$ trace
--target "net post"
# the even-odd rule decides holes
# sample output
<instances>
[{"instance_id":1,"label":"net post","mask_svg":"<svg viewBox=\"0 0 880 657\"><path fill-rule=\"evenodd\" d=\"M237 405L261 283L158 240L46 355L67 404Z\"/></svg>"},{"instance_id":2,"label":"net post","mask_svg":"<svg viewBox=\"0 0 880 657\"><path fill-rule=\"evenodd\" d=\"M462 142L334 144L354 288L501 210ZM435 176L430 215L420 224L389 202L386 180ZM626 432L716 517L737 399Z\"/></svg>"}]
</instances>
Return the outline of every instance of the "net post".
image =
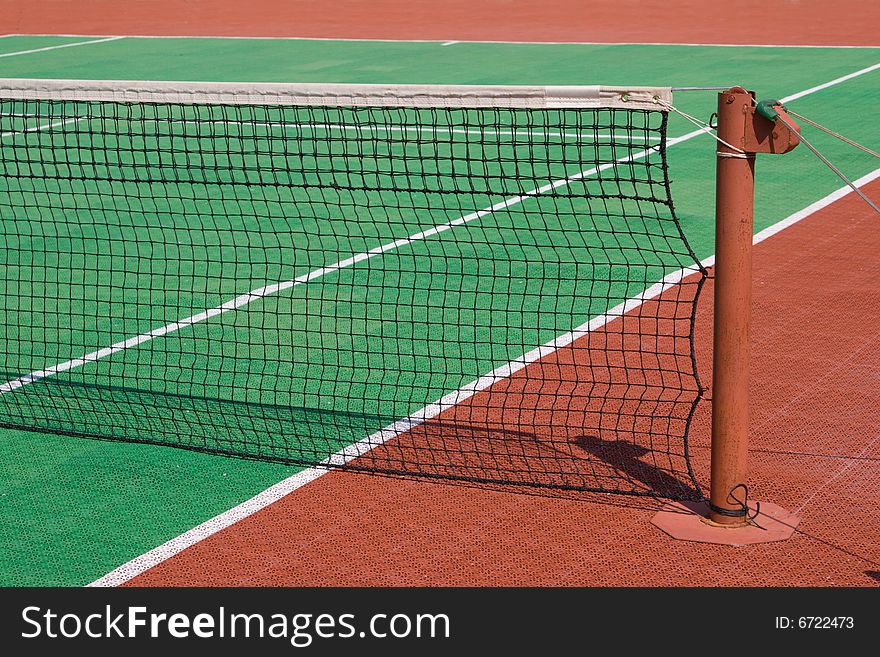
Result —
<instances>
[{"instance_id":1,"label":"net post","mask_svg":"<svg viewBox=\"0 0 880 657\"><path fill-rule=\"evenodd\" d=\"M755 171L756 153L785 154L799 144L799 127L788 116L779 100L756 102L753 93L741 87L732 87L718 94L716 164L716 215L710 492L709 499L696 502L680 501L667 504L652 520L653 524L674 539L728 545L743 545L788 540L800 521L795 514L770 502L749 503L747 486L749 433L749 376Z\"/></svg>"},{"instance_id":2,"label":"net post","mask_svg":"<svg viewBox=\"0 0 880 657\"><path fill-rule=\"evenodd\" d=\"M651 522L674 539L729 545L742 545L787 540L800 522L796 515L770 502L749 504L747 482L749 415L749 375L755 164L756 153L784 154L792 150L799 144L799 128L789 117L779 101L755 102L754 94L740 87L732 87L719 94L717 115L716 222L713 351L711 475L709 502L674 502L666 505Z\"/></svg>"},{"instance_id":3,"label":"net post","mask_svg":"<svg viewBox=\"0 0 880 657\"><path fill-rule=\"evenodd\" d=\"M718 138L726 143L718 142L716 154L716 214L713 352L711 468L709 518L712 522L727 526L740 526L748 523L745 490L747 479L749 404L749 369L755 152L744 152L747 119L753 105L753 95L740 87L735 87L718 94Z\"/></svg>"}]
</instances>

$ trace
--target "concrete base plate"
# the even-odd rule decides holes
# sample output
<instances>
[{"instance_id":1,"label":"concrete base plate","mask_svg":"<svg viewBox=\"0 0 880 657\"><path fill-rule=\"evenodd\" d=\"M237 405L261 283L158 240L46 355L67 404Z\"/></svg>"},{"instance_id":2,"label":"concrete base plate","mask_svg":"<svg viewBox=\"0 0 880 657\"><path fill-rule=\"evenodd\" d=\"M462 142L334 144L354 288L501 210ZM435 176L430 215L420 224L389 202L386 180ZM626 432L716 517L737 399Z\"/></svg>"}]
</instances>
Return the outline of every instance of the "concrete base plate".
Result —
<instances>
[{"instance_id":1,"label":"concrete base plate","mask_svg":"<svg viewBox=\"0 0 880 657\"><path fill-rule=\"evenodd\" d=\"M730 528L712 523L708 519L708 505L704 502L674 502L668 504L653 517L652 523L674 539L728 545L745 545L787 540L793 533L800 519L790 512L774 504L766 502L760 502L760 513L751 524L735 528ZM748 504L753 514L756 507L754 501Z\"/></svg>"}]
</instances>

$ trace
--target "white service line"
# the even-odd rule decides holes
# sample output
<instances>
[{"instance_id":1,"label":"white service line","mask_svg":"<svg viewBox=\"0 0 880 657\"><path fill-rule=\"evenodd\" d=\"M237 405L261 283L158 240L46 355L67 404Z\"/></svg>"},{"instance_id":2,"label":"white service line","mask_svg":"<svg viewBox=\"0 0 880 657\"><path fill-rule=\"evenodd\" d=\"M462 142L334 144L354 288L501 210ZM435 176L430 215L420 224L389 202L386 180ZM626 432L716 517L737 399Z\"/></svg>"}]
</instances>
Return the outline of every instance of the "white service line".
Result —
<instances>
[{"instance_id":1,"label":"white service line","mask_svg":"<svg viewBox=\"0 0 880 657\"><path fill-rule=\"evenodd\" d=\"M39 125L19 130L8 131L0 133L0 138L4 138L14 136L20 134L35 132L77 122L83 120L83 117L72 117L74 118L65 119Z\"/></svg>"},{"instance_id":2,"label":"white service line","mask_svg":"<svg viewBox=\"0 0 880 657\"><path fill-rule=\"evenodd\" d=\"M450 393L406 418L393 423L370 436L333 454L323 462L328 466L342 465L366 453L372 449L431 419L482 390L568 345L642 305L698 271L697 267L688 267L672 273L645 291L599 316ZM302 471L274 485L250 499L122 565L91 583L92 587L115 586L122 584L179 553L187 548L257 512L329 472L326 468L313 467ZM851 193L851 188L845 186L756 234L752 243L757 244L819 211ZM859 187L880 178L880 168L854 182ZM715 256L711 255L700 262L703 267L714 266Z\"/></svg>"},{"instance_id":3,"label":"white service line","mask_svg":"<svg viewBox=\"0 0 880 657\"><path fill-rule=\"evenodd\" d=\"M869 49L880 49L880 45L857 45L785 44L703 43L648 42L642 41L540 41L502 40L403 39L369 38L276 36L187 35L183 34L169 35L127 34L120 37L143 39L206 39L239 40L296 41L322 41L400 43L438 43L442 45L450 43L475 44L537 45L590 46L627 46L632 45L700 47L750 48ZM109 35L65 34L10 34L9 36L77 37L103 37Z\"/></svg>"},{"instance_id":4,"label":"white service line","mask_svg":"<svg viewBox=\"0 0 880 657\"><path fill-rule=\"evenodd\" d=\"M368 134L372 131L389 133L458 134L469 136L495 135L500 136L516 136L520 135L580 139L608 139L617 142L659 142L661 137L632 135L620 136L609 133L575 133L525 128L508 130L489 128L474 128L470 129L439 126L404 126L369 124L301 123L289 122L271 122L224 120L198 120L147 118L137 118L132 120L138 122L168 123L174 125L214 125L267 128L298 129L356 132ZM8 113L3 116L26 118L39 118L45 115L33 113Z\"/></svg>"},{"instance_id":5,"label":"white service line","mask_svg":"<svg viewBox=\"0 0 880 657\"><path fill-rule=\"evenodd\" d=\"M847 81L873 71L880 69L880 63L878 63L840 77L830 81L791 95L780 100L784 103L793 101L803 97Z\"/></svg>"},{"instance_id":6,"label":"white service line","mask_svg":"<svg viewBox=\"0 0 880 657\"><path fill-rule=\"evenodd\" d=\"M375 124L356 125L352 124L292 123L286 123L235 121L210 121L174 120L173 124L188 124L201 125L208 124L254 126L269 128L282 128L305 129L367 133L371 131L395 133L448 134L459 134L469 136L495 135L500 136L515 136L520 135L580 139L589 138L612 139L616 142L636 142L661 141L660 137L628 136L621 137L608 133L592 134L586 133L580 134L576 133L530 129L499 130L491 128L482 129L476 128L472 129L454 128L439 126L386 126Z\"/></svg>"},{"instance_id":7,"label":"white service line","mask_svg":"<svg viewBox=\"0 0 880 657\"><path fill-rule=\"evenodd\" d=\"M807 217L830 204L848 195L852 190L848 186L844 186L836 191L769 227L762 230L755 235L754 242L756 244L761 242ZM879 178L880 178L880 168L854 181L855 186L862 187Z\"/></svg>"},{"instance_id":8,"label":"white service line","mask_svg":"<svg viewBox=\"0 0 880 657\"><path fill-rule=\"evenodd\" d=\"M120 40L126 38L122 36L113 36L92 40L51 46L0 54L0 58L10 57L53 50L87 45L100 43Z\"/></svg>"}]
</instances>

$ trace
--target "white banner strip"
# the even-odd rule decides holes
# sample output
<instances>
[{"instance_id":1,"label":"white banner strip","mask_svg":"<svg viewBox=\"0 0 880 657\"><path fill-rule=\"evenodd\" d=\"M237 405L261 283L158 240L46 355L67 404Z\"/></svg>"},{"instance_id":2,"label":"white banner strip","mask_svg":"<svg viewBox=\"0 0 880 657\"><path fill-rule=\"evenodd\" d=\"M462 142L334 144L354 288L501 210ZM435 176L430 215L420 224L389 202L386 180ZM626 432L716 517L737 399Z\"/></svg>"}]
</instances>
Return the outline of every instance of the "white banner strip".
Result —
<instances>
[{"instance_id":1,"label":"white banner strip","mask_svg":"<svg viewBox=\"0 0 880 657\"><path fill-rule=\"evenodd\" d=\"M288 105L364 107L521 108L573 108L662 109L657 101L672 103L672 90L667 87L543 86L418 85L289 83L195 82L177 82L22 79L0 78L0 99L121 102L128 103L140 102L188 104Z\"/></svg>"}]
</instances>

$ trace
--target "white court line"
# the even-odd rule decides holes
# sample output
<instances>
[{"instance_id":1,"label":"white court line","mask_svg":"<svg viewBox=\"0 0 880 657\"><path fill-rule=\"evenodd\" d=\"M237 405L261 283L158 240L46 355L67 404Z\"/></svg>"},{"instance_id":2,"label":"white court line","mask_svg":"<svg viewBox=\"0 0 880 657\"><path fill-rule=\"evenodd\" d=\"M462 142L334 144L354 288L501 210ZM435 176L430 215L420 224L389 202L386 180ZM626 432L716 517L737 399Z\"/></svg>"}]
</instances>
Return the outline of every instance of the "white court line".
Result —
<instances>
[{"instance_id":1,"label":"white court line","mask_svg":"<svg viewBox=\"0 0 880 657\"><path fill-rule=\"evenodd\" d=\"M880 49L880 45L859 45L837 44L832 45L804 44L691 43L631 41L532 41L510 40L471 40L360 38L333 37L277 36L189 35L184 34L174 35L158 35L136 34L121 35L55 34L10 34L10 36L73 37L78 38L116 36L120 38L153 39L206 39L239 40L294 41L322 41L402 43L476 44L545 45L562 45L566 46L593 45L603 46L612 45L628 46L632 45L697 47L752 48L869 49Z\"/></svg>"},{"instance_id":2,"label":"white court line","mask_svg":"<svg viewBox=\"0 0 880 657\"><path fill-rule=\"evenodd\" d=\"M830 204L848 195L852 190L847 186L839 189L820 200L793 214L781 221L757 233L755 237L755 244L759 243L798 222ZM854 183L858 188L866 185L880 177L880 169L878 169L854 181Z\"/></svg>"},{"instance_id":3,"label":"white court line","mask_svg":"<svg viewBox=\"0 0 880 657\"><path fill-rule=\"evenodd\" d=\"M514 373L633 310L667 290L697 271L697 267L688 267L671 274L647 290L571 331L564 334L451 393L446 395L436 402L356 443L342 449L324 461L325 465L342 465L409 430L418 426ZM248 500L120 566L88 585L94 587L115 586L120 585L214 534L252 515L331 471L316 467L304 470L283 480ZM845 186L756 234L752 243L757 244L808 217L851 193L850 187ZM880 168L854 182L860 187L880 178ZM714 266L715 256L711 255L700 262L703 267Z\"/></svg>"},{"instance_id":4,"label":"white court line","mask_svg":"<svg viewBox=\"0 0 880 657\"><path fill-rule=\"evenodd\" d=\"M510 130L449 128L441 126L398 126L371 124L349 124L270 122L219 120L171 120L156 118L139 118L130 119L138 123L148 122L187 125L219 125L270 128L350 131L361 133L376 132L438 134L461 134L471 136L496 135L503 136L515 136L519 135L583 139L586 137L600 139L612 139L616 142L660 142L660 137L628 135L622 136L607 133L589 134L574 133L523 128ZM38 118L45 115L33 113L8 113L3 116L30 118Z\"/></svg>"},{"instance_id":5,"label":"white court line","mask_svg":"<svg viewBox=\"0 0 880 657\"><path fill-rule=\"evenodd\" d=\"M531 129L498 130L490 128L484 129L470 129L418 126L387 126L371 124L359 125L315 123L281 123L237 121L208 121L174 120L174 124L192 124L199 125L208 124L254 126L273 128L293 128L298 129L307 128L334 131L352 131L362 133L372 131L398 133L405 133L412 132L426 134L442 133L475 136L489 135L508 136L522 135L567 138L588 138L611 139L620 142L626 141L635 142L660 141L660 137L628 136L622 137L608 133L602 133L594 135L586 133L582 134L556 131L546 131ZM152 121L160 121L160 119L148 119Z\"/></svg>"},{"instance_id":6,"label":"white court line","mask_svg":"<svg viewBox=\"0 0 880 657\"><path fill-rule=\"evenodd\" d=\"M447 41L441 43L441 46L449 46L454 45L461 42L457 41Z\"/></svg>"},{"instance_id":7,"label":"white court line","mask_svg":"<svg viewBox=\"0 0 880 657\"><path fill-rule=\"evenodd\" d=\"M9 131L0 133L0 138L4 138L14 136L20 134L35 132L84 120L83 117L74 117L71 118L43 124L20 130Z\"/></svg>"},{"instance_id":8,"label":"white court line","mask_svg":"<svg viewBox=\"0 0 880 657\"><path fill-rule=\"evenodd\" d=\"M120 40L127 37L121 36L111 36L92 40L51 46L0 54L0 58L11 57L21 55L60 49L87 45ZM16 36L14 35L6 35L9 36Z\"/></svg>"},{"instance_id":9,"label":"white court line","mask_svg":"<svg viewBox=\"0 0 880 657\"><path fill-rule=\"evenodd\" d=\"M880 69L880 63L878 63L860 70L825 83L794 94L783 99L782 102L790 102L824 89L876 70Z\"/></svg>"}]
</instances>

